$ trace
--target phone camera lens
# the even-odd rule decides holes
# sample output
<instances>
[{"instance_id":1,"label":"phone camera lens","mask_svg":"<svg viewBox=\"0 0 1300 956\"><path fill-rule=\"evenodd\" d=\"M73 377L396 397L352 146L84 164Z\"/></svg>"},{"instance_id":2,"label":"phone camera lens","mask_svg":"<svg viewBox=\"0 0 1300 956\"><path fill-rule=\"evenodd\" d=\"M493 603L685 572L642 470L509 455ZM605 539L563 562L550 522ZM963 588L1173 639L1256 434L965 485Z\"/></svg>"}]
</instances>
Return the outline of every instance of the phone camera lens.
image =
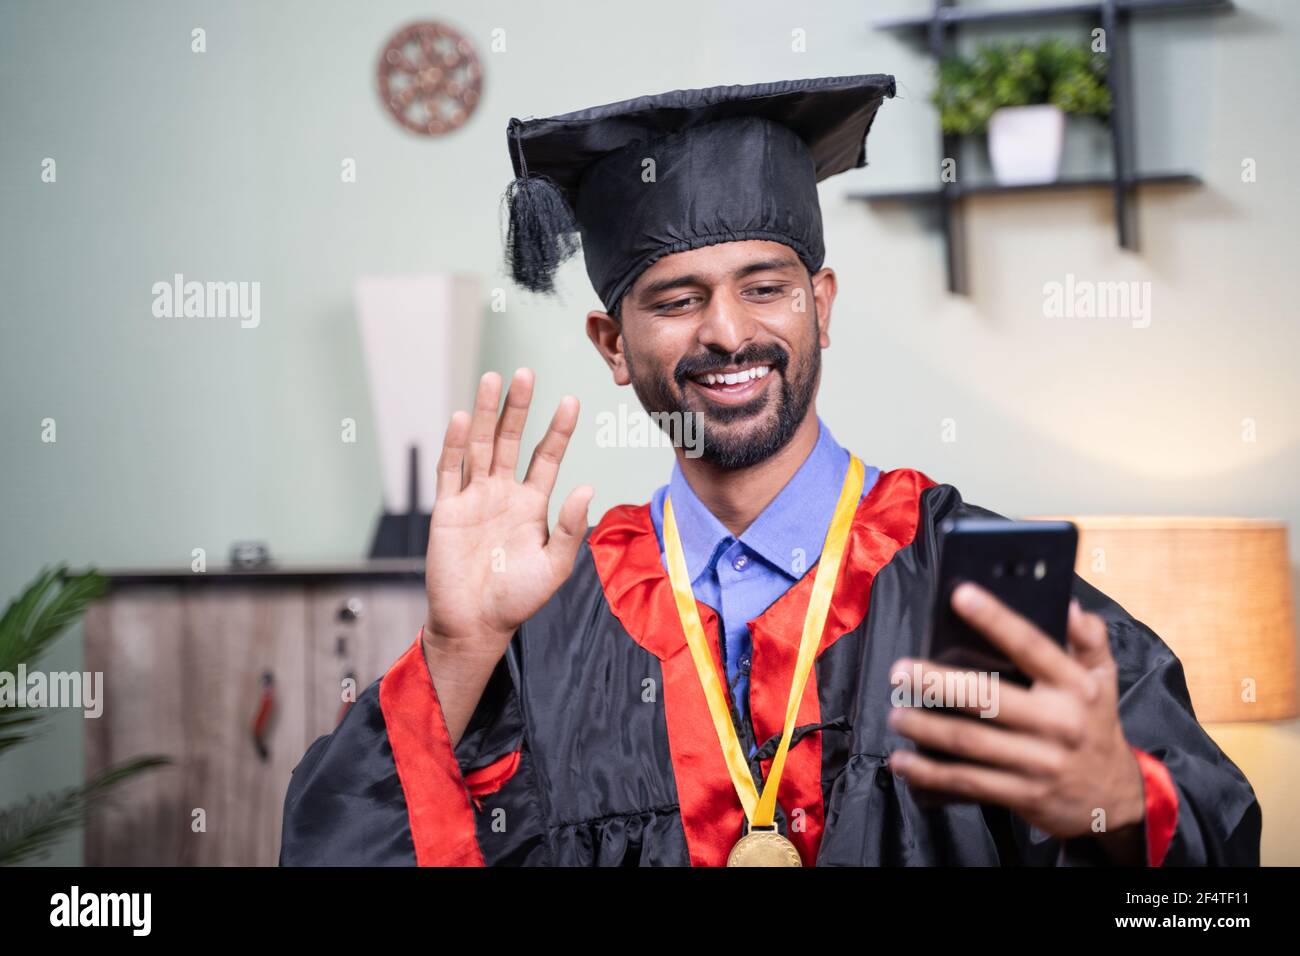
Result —
<instances>
[{"instance_id":1,"label":"phone camera lens","mask_svg":"<svg viewBox=\"0 0 1300 956\"><path fill-rule=\"evenodd\" d=\"M1023 562L1018 562L1015 567L1015 575L1018 577L1024 577L1027 572L1027 565Z\"/></svg>"}]
</instances>

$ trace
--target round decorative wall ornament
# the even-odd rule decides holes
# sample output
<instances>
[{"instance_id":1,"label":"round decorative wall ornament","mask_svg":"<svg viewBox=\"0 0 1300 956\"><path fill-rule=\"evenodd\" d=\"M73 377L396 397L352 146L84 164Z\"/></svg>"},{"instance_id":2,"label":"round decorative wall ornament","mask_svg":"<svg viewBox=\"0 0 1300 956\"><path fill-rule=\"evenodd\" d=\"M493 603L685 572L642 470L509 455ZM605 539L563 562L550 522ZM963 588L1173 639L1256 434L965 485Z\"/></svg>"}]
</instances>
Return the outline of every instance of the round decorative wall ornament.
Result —
<instances>
[{"instance_id":1,"label":"round decorative wall ornament","mask_svg":"<svg viewBox=\"0 0 1300 956\"><path fill-rule=\"evenodd\" d=\"M435 21L410 23L396 32L389 40L379 58L378 73L380 96L390 113L402 126L418 134L436 136L451 132L464 124L475 109L481 93L482 69L477 55L467 39L455 29Z\"/></svg>"}]
</instances>

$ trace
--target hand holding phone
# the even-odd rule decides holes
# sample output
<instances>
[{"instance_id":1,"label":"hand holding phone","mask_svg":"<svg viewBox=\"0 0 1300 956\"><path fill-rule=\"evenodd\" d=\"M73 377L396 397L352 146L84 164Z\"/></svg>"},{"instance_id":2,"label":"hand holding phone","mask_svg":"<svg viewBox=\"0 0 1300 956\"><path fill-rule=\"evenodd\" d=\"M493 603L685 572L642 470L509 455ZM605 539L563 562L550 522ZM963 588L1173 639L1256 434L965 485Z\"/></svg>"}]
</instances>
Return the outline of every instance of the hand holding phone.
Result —
<instances>
[{"instance_id":1,"label":"hand holding phone","mask_svg":"<svg viewBox=\"0 0 1300 956\"><path fill-rule=\"evenodd\" d=\"M936 665L969 673L970 679L960 685L944 686L938 709L956 716L976 717L959 706L978 706L982 716L997 716L997 683L1003 679L1026 687L1031 682L1005 655L952 608L952 593L960 583L971 582L983 588L1064 648L1067 644L1067 626L1077 544L1077 528L1065 521L1015 521L1000 519L966 518L945 520L940 526L940 566L932 614L932 625L923 644L921 656ZM956 759L943 752L923 747L918 752L938 761ZM927 687L924 698L928 706L935 689ZM955 700L945 699L954 688L960 696Z\"/></svg>"}]
</instances>

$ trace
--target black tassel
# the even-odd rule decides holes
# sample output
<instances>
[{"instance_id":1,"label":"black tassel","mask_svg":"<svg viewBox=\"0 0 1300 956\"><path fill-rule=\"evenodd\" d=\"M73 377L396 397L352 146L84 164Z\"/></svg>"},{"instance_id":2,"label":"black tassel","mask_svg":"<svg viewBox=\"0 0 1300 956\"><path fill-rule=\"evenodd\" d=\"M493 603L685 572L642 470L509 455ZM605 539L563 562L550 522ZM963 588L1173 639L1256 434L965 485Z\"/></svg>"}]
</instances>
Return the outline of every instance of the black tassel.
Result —
<instances>
[{"instance_id":1,"label":"black tassel","mask_svg":"<svg viewBox=\"0 0 1300 956\"><path fill-rule=\"evenodd\" d=\"M560 265L578 250L580 242L573 216L559 188L548 179L531 176L514 180L507 189L505 198L509 208L509 221L506 245L506 262L515 282L533 292L554 292L554 277Z\"/></svg>"},{"instance_id":2,"label":"black tassel","mask_svg":"<svg viewBox=\"0 0 1300 956\"><path fill-rule=\"evenodd\" d=\"M580 240L573 214L560 188L548 178L529 174L514 121L511 125L518 151L520 176L508 186L504 199L508 209L508 224L506 240L506 265L516 283L533 292L554 293L554 277L560 265L580 249Z\"/></svg>"}]
</instances>

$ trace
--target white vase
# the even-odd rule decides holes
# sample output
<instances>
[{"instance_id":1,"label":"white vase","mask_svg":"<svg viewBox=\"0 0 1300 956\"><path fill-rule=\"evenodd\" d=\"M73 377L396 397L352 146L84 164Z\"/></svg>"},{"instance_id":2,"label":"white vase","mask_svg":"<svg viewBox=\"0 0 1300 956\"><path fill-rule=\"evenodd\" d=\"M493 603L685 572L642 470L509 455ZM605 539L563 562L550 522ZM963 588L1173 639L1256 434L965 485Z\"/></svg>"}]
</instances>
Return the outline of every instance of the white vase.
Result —
<instances>
[{"instance_id":1,"label":"white vase","mask_svg":"<svg viewBox=\"0 0 1300 956\"><path fill-rule=\"evenodd\" d=\"M1058 178L1063 148L1065 117L1061 109L1052 104L1000 108L991 115L988 125L988 147L995 178L1000 185L1028 185L1054 182Z\"/></svg>"}]
</instances>

